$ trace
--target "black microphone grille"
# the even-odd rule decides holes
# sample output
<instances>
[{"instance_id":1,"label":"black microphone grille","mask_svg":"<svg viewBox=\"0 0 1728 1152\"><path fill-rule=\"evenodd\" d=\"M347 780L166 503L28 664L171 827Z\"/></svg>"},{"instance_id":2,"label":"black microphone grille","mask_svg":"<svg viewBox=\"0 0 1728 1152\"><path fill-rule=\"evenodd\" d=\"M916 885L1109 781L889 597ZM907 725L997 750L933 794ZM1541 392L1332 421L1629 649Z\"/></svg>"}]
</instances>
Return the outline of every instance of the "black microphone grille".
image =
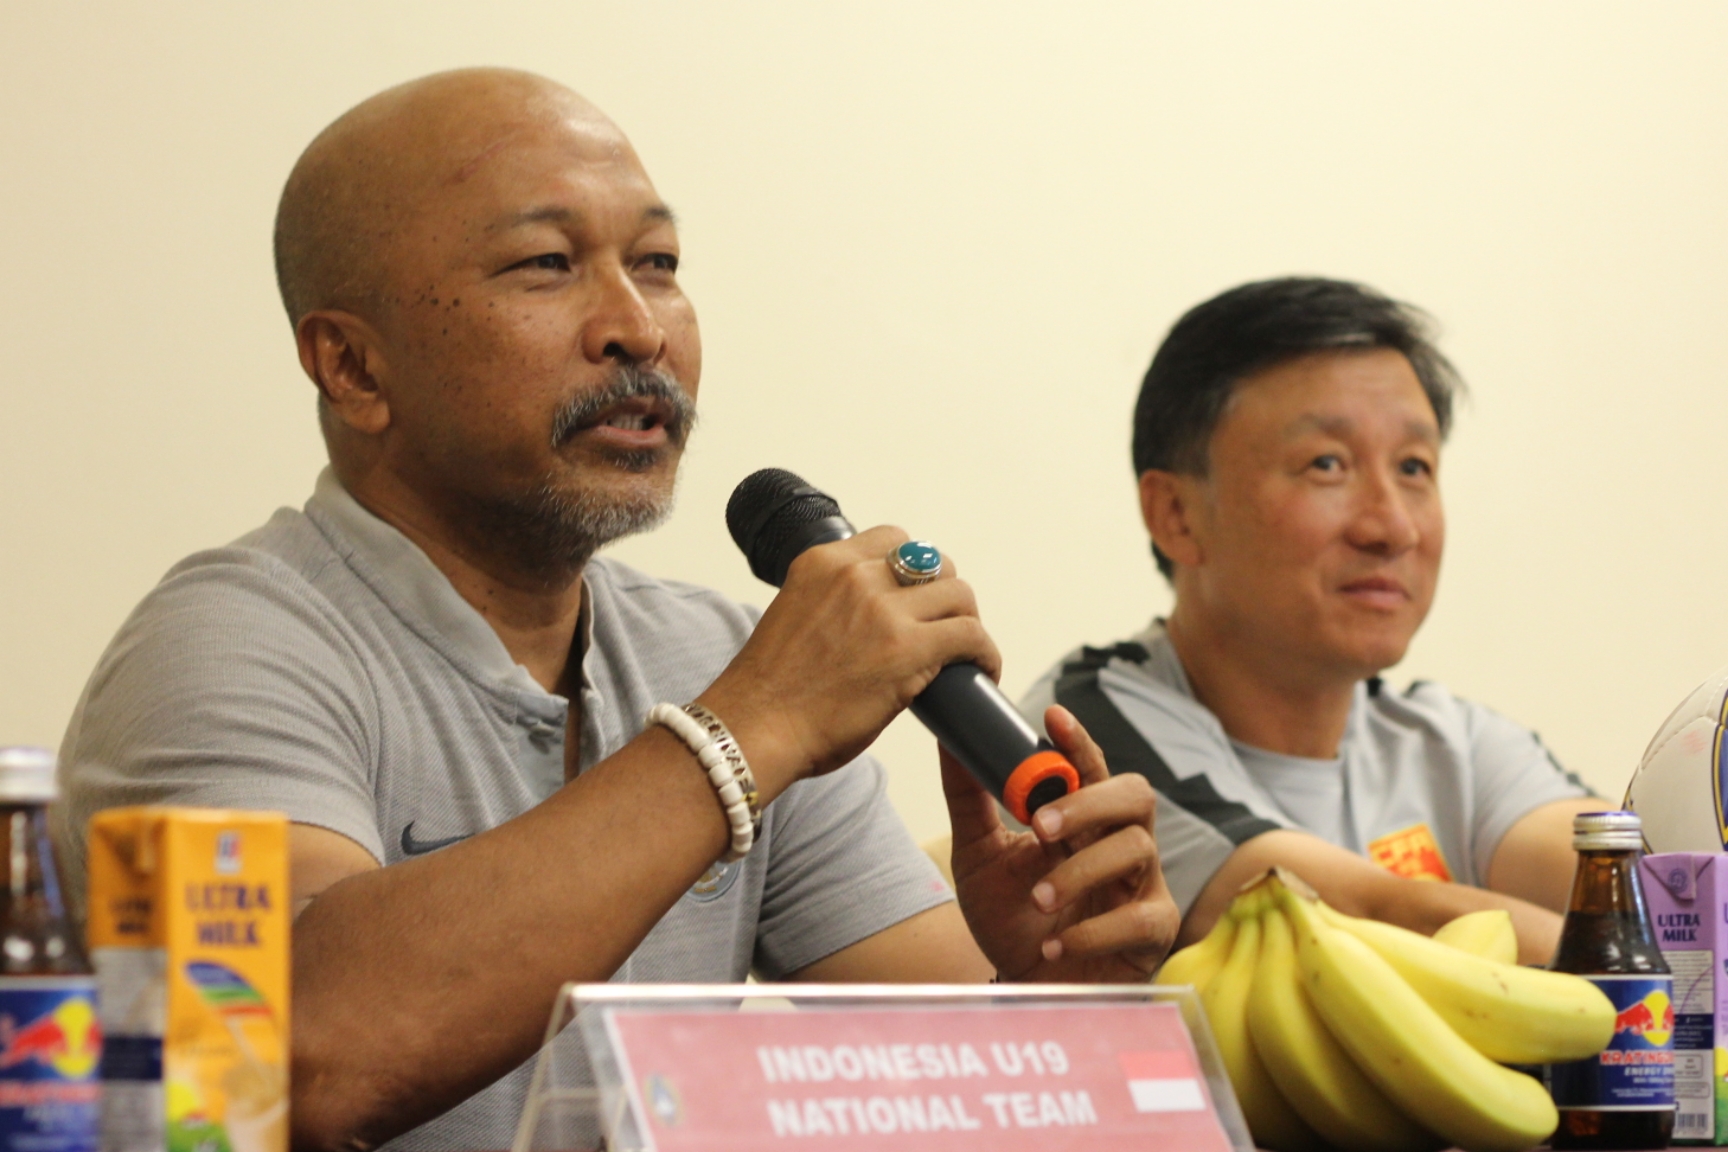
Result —
<instances>
[{"instance_id":1,"label":"black microphone grille","mask_svg":"<svg viewBox=\"0 0 1728 1152\"><path fill-rule=\"evenodd\" d=\"M780 582L769 574L777 572L782 579L786 565L805 542L803 529L814 522L843 516L836 500L785 469L767 468L751 474L738 484L728 502L725 515L728 529L736 545L745 553L755 574L776 584Z\"/></svg>"}]
</instances>

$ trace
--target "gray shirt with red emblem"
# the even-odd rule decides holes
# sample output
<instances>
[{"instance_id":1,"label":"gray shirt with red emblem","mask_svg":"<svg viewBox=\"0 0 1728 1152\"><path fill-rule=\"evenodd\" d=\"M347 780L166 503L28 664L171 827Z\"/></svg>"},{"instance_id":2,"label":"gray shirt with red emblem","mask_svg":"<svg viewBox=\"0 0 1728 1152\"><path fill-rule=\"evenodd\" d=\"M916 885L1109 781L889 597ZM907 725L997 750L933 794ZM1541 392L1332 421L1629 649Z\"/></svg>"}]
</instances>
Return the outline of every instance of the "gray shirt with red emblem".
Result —
<instances>
[{"instance_id":1,"label":"gray shirt with red emblem","mask_svg":"<svg viewBox=\"0 0 1728 1152\"><path fill-rule=\"evenodd\" d=\"M1144 774L1158 792L1156 835L1167 883L1184 914L1235 848L1263 831L1298 828L1376 860L1401 875L1482 885L1500 839L1522 816L1549 802L1592 794L1579 779L1563 770L1533 733L1482 706L1457 698L1439 684L1419 681L1400 694L1376 679L1359 683L1337 758L1321 761L1277 754L1232 740L1212 713L1194 698L1179 657L1160 622L1133 639L1105 649L1082 648L1065 657L1030 689L1019 707L1036 726L1050 703L1061 703L1077 714L1104 751L1113 771Z\"/></svg>"}]
</instances>

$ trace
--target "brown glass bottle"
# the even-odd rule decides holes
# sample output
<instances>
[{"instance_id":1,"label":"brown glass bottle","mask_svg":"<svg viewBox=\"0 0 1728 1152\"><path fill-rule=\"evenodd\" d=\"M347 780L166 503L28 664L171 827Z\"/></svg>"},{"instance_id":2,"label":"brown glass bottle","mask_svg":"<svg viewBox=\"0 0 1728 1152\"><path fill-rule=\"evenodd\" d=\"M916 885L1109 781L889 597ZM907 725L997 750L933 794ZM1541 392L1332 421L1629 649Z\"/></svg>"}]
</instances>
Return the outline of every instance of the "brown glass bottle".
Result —
<instances>
[{"instance_id":1,"label":"brown glass bottle","mask_svg":"<svg viewBox=\"0 0 1728 1152\"><path fill-rule=\"evenodd\" d=\"M55 798L55 764L52 754L40 748L0 748L0 949L0 1152L96 1152L98 1141L98 1078L101 1044L94 975L66 909L47 821L47 804Z\"/></svg>"},{"instance_id":2,"label":"brown glass bottle","mask_svg":"<svg viewBox=\"0 0 1728 1152\"><path fill-rule=\"evenodd\" d=\"M1655 938L1636 868L1642 849L1641 823L1633 812L1582 813L1574 820L1574 847L1580 852L1578 869L1552 969L1588 977L1616 1003L1616 1032L1608 1050L1598 1057L1549 1067L1549 1084L1561 1117L1550 1144L1556 1149L1659 1149L1669 1146L1674 1122L1672 1043L1673 1028L1672 977Z\"/></svg>"}]
</instances>

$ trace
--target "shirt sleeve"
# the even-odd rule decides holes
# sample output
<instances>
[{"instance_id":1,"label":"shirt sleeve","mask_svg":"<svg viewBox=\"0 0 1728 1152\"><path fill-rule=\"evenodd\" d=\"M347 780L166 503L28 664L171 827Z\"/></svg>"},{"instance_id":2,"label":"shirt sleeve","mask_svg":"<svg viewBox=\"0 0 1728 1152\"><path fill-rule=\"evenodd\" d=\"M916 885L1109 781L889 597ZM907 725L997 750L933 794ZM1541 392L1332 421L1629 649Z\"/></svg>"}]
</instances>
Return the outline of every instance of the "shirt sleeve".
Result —
<instances>
[{"instance_id":1,"label":"shirt sleeve","mask_svg":"<svg viewBox=\"0 0 1728 1152\"><path fill-rule=\"evenodd\" d=\"M758 923L754 967L766 980L780 979L914 915L954 898L931 860L918 847L887 799L885 769L867 755L832 773L795 783L770 806L773 823L769 866Z\"/></svg>"},{"instance_id":2,"label":"shirt sleeve","mask_svg":"<svg viewBox=\"0 0 1728 1152\"><path fill-rule=\"evenodd\" d=\"M73 893L82 893L87 823L96 811L117 806L161 804L283 811L293 821L326 827L353 840L382 862L373 788L379 710L361 659L336 615L296 572L272 558L238 548L196 556L171 572L130 616L99 663L74 714L61 749L64 821L61 838Z\"/></svg>"},{"instance_id":3,"label":"shirt sleeve","mask_svg":"<svg viewBox=\"0 0 1728 1152\"><path fill-rule=\"evenodd\" d=\"M1491 861L1507 831L1525 815L1553 801L1591 797L1595 793L1575 775L1565 770L1532 732L1485 707L1462 700L1474 781L1475 806L1472 815L1472 847L1477 877L1487 877Z\"/></svg>"}]
</instances>

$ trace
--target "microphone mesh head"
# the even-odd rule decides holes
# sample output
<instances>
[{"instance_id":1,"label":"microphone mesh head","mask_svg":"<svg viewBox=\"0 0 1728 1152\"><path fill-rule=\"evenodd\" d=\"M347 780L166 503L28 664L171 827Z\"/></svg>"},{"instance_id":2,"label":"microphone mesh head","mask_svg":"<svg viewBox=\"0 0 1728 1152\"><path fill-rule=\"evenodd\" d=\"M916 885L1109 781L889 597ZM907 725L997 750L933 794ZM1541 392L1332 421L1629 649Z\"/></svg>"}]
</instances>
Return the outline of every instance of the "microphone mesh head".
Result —
<instances>
[{"instance_id":1,"label":"microphone mesh head","mask_svg":"<svg viewBox=\"0 0 1728 1152\"><path fill-rule=\"evenodd\" d=\"M842 516L837 502L788 470L770 468L757 471L738 484L729 500L725 513L728 530L758 576L774 571L784 572L785 566L807 542L801 528L814 521ZM789 547L792 553L781 558Z\"/></svg>"}]
</instances>

